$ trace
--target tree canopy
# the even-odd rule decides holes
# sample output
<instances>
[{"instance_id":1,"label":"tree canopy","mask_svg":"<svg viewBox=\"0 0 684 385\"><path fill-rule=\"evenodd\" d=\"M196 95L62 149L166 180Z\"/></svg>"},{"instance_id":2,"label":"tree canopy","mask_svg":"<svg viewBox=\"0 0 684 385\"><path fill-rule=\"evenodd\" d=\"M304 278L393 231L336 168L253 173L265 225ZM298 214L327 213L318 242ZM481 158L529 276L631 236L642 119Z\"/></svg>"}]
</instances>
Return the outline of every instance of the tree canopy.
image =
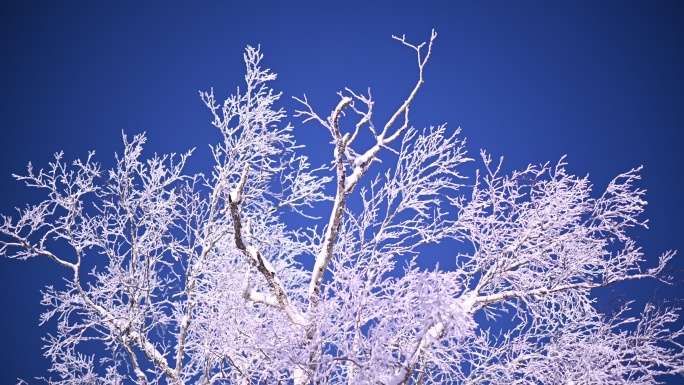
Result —
<instances>
[{"instance_id":1,"label":"tree canopy","mask_svg":"<svg viewBox=\"0 0 684 385\"><path fill-rule=\"evenodd\" d=\"M465 384L556 383L655 384L664 375L683 374L682 329L671 329L680 309L652 302L636 310L628 300L606 309L598 307L596 290L620 282L648 279L670 282L665 269L674 252L665 252L656 264L648 264L630 231L646 224L641 215L646 204L637 168L616 176L603 191L594 191L589 179L568 173L564 159L505 173L486 151L471 159L459 131L443 124L418 129L411 124L411 106L419 95L437 34L433 32L428 41L416 45L403 36L394 38L417 57L417 73L406 98L385 121L374 118L372 94L345 89L333 111L320 116L304 95L293 115L330 133L331 163L312 166L295 141L295 130L277 104L281 95L269 87L276 75L264 66L260 48L248 47L244 56L246 67L245 84L221 103L211 91L199 93L223 139L211 147L214 166L205 174L185 174L183 167L191 153L143 157L146 135L124 136L124 150L111 170L102 168L93 155L68 163L60 152L46 169L32 168L15 178L46 193L43 200L2 218L0 253L8 258L50 258L64 271L65 285L44 290L45 320L57 319L57 331L47 337L45 354L52 360L53 384L103 383L359 384L460 383ZM460 171L470 161L481 165L472 176ZM440 266L432 254L453 260L453 267Z\"/></svg>"}]
</instances>

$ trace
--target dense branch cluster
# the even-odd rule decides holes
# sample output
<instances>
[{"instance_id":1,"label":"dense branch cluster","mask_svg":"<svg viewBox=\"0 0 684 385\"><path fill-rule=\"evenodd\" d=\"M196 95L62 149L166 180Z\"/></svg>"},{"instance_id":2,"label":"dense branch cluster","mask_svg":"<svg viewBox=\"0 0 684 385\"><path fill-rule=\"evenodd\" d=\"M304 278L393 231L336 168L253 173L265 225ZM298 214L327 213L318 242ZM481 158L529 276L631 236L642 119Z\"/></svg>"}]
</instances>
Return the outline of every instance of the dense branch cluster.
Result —
<instances>
[{"instance_id":1,"label":"dense branch cluster","mask_svg":"<svg viewBox=\"0 0 684 385\"><path fill-rule=\"evenodd\" d=\"M211 148L215 163L209 176L183 174L183 167L190 153L142 159L143 135L124 139L124 149L112 170L104 170L91 156L68 165L60 152L48 168L15 178L46 192L46 199L2 218L0 254L12 258L48 257L64 270L66 285L45 289L43 322L55 318L58 331L47 337L45 354L52 360L53 384L189 383L208 384L386 384L655 384L663 375L684 374L683 330L671 330L679 309L647 305L640 314L627 302L607 313L597 310L595 289L618 282L639 279L660 279L672 252L664 253L655 267L645 268L644 256L628 232L635 226L643 226L644 192L633 185L639 179L638 168L616 177L601 196L593 196L590 180L568 174L563 160L504 175L488 154L482 151L482 169L466 183L459 166L469 161L460 132L441 125L420 130L410 125L409 109L419 91L436 36L434 32L427 44L413 45L404 38L394 38L417 54L418 79L406 99L381 126L374 124L372 96L346 90L329 116L319 116L304 96L296 115L328 129L334 146L333 167L313 168L299 151L284 111L273 107L279 96L267 84L277 76L261 66L262 54L249 46L245 54L246 87L219 104L211 91L200 94L224 140ZM81 346L99 342L100 355L81 354ZM383 153L382 174L368 177ZM286 209L301 218L290 224L283 219ZM439 260L452 260L448 268L439 268Z\"/></svg>"}]
</instances>

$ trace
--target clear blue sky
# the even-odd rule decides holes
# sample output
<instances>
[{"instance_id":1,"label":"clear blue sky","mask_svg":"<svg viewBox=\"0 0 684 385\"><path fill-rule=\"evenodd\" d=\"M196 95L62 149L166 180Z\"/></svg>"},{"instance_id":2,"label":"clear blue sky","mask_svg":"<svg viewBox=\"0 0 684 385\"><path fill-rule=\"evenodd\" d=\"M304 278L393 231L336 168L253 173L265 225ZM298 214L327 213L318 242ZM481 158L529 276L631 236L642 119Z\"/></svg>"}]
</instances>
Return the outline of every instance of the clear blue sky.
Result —
<instances>
[{"instance_id":1,"label":"clear blue sky","mask_svg":"<svg viewBox=\"0 0 684 385\"><path fill-rule=\"evenodd\" d=\"M389 36L403 34L415 42L428 39L432 27L440 34L426 72L426 84L412 110L416 127L447 122L453 128L461 126L472 156L483 147L497 157L504 154L506 170L567 156L570 172L589 176L599 191L617 174L644 164L642 187L648 189L650 231L638 233L638 240L650 259L671 248L684 252L683 227L684 159L680 153L684 123L684 4L677 1L517 1L369 2L238 2L234 1L164 2L14 1L0 4L1 98L0 212L7 213L37 196L12 180L10 173L22 173L30 160L38 167L47 165L55 151L65 150L67 159L85 156L88 150L96 150L99 160L111 165L114 151L121 151L121 130L131 134L146 131L149 138L148 153L198 150L187 170L193 172L209 170L208 144L220 138L196 92L213 87L219 96L227 96L243 79L242 53L245 46L261 44L267 66L280 75L274 86L284 92L283 105L290 112L296 107L290 97L304 94L323 115L339 100L335 93L347 86L362 92L370 85L380 117L402 101L415 79L415 57ZM47 374L48 362L42 357L40 337L53 329L38 326L40 291L46 284L59 284L62 270L45 260L20 262L1 259L0 268L2 351L0 385ZM327 133L312 124L303 125L295 118L296 133L314 159L321 163L332 154ZM636 284L625 294L648 296L654 285ZM682 289L661 289L658 293L682 298ZM684 267L681 255L673 267Z\"/></svg>"}]
</instances>

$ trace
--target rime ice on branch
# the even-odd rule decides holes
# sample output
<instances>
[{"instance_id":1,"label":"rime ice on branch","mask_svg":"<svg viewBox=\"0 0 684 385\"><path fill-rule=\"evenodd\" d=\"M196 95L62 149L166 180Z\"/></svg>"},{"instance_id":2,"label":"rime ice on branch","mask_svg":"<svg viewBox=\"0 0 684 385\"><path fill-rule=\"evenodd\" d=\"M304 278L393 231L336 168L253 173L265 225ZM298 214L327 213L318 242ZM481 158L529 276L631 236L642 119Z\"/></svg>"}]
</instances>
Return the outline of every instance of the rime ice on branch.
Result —
<instances>
[{"instance_id":1,"label":"rime ice on branch","mask_svg":"<svg viewBox=\"0 0 684 385\"><path fill-rule=\"evenodd\" d=\"M305 96L296 115L319 124L331 134L334 148L333 167L312 168L298 149L284 111L273 106L280 97L267 84L277 76L263 67L261 50L247 47L245 86L219 104L212 91L200 93L224 139L211 148L215 164L208 176L182 173L189 153L143 159L144 134L124 141L124 150L112 170L104 170L91 158L68 165L60 152L49 168L15 178L46 192L45 200L2 218L0 253L10 258L46 257L56 262L64 273L66 285L45 288L43 321L57 319L57 331L46 338L45 355L51 359L54 384L102 383L241 384L411 384L434 383L478 384L543 383L655 384L665 376L683 374L682 330L672 329L680 310L647 304L639 316L630 301L605 314L597 310L595 289L619 282L640 279L667 280L663 273L674 252L665 253L656 264L648 262L630 235L630 228L643 225L644 191L636 187L639 169L617 176L601 195L593 196L590 181L566 173L564 160L503 175L487 153L480 154L485 167L466 183L458 167L468 160L460 132L441 125L420 130L411 126L409 110L421 87L436 36L433 31L429 42L414 46L403 37L396 39L417 55L418 72L413 89L385 123L375 126L373 97L346 90L328 117L319 117ZM282 214L290 210L311 224L304 229L294 228ZM99 343L101 355L83 355L84 342ZM438 268L434 262L448 258L457 261L453 270ZM369 178L381 154L386 172ZM426 247L440 243L459 244L458 249ZM358 193L360 204L351 204L350 195Z\"/></svg>"}]
</instances>

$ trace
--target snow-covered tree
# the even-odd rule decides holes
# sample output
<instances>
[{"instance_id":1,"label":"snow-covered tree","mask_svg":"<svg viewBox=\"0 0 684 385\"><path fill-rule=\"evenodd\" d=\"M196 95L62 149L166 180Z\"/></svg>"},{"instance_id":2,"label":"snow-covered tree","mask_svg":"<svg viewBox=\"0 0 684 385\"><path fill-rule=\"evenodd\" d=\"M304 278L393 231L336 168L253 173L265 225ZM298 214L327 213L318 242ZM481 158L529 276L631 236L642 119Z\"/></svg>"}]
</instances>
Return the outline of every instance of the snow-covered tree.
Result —
<instances>
[{"instance_id":1,"label":"snow-covered tree","mask_svg":"<svg viewBox=\"0 0 684 385\"><path fill-rule=\"evenodd\" d=\"M395 39L417 54L417 83L387 121L375 124L372 95L345 90L330 114L320 117L304 96L294 115L321 126L332 135L332 163L315 168L299 150L284 111L274 106L280 96L267 86L277 76L261 66L262 54L255 47L246 49L246 86L220 104L211 91L200 94L224 140L211 148L215 162L209 175L185 175L182 169L190 153L142 158L145 136L124 137L124 149L111 170L104 169L90 157L68 164L59 153L47 169L33 170L15 178L46 193L43 202L20 209L17 217L2 216L0 253L11 259L52 258L64 273L66 284L44 290L42 321L56 319L57 331L47 337L45 355L51 359L54 376L47 381L56 384L170 383L228 384L654 384L665 375L684 374L683 330L673 329L679 309L647 304L641 312L627 301L609 311L599 311L596 289L618 282L639 279L669 280L663 273L672 251L649 265L628 231L643 222L644 191L634 186L639 169L617 176L601 194L594 194L589 179L568 174L564 162L534 166L505 175L488 154L481 152L482 169L466 180L459 166L469 160L458 132L443 125L422 129L411 127L409 109L419 91L436 36L434 32L427 44L413 45L403 37ZM439 261L451 260L453 268L439 267ZM449 247L430 247L441 242Z\"/></svg>"}]
</instances>

